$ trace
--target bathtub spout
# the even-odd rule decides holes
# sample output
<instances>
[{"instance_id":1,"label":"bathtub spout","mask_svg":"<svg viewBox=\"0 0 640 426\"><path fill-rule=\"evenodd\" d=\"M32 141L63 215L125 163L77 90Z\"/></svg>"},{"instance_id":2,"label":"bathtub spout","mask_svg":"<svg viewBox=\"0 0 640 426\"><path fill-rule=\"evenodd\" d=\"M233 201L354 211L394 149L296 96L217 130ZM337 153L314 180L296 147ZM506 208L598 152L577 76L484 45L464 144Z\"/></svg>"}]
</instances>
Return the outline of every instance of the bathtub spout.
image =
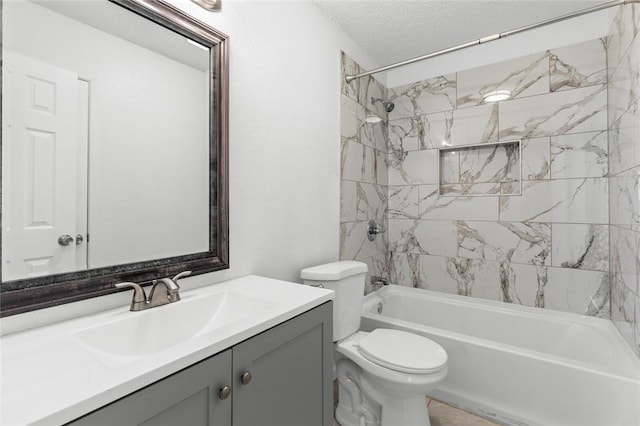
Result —
<instances>
[{"instance_id":1,"label":"bathtub spout","mask_svg":"<svg viewBox=\"0 0 640 426\"><path fill-rule=\"evenodd\" d=\"M389 285L389 283L388 279L378 276L371 276L370 281L371 285L377 286L380 287L384 286Z\"/></svg>"}]
</instances>

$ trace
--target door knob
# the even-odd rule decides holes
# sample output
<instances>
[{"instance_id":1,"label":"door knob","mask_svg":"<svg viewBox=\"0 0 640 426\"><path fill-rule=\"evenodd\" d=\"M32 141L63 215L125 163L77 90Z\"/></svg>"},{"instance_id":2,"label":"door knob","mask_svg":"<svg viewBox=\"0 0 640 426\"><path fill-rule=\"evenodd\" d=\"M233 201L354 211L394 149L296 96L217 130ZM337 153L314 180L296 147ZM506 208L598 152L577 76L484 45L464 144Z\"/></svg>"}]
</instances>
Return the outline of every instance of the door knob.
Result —
<instances>
[{"instance_id":1,"label":"door knob","mask_svg":"<svg viewBox=\"0 0 640 426\"><path fill-rule=\"evenodd\" d=\"M84 238L82 234L77 234L76 237L76 245L81 245L84 240Z\"/></svg>"},{"instance_id":2,"label":"door knob","mask_svg":"<svg viewBox=\"0 0 640 426\"><path fill-rule=\"evenodd\" d=\"M225 386L221 388L219 392L219 399L224 400L228 398L231 394L231 390L230 386Z\"/></svg>"},{"instance_id":3,"label":"door knob","mask_svg":"<svg viewBox=\"0 0 640 426\"><path fill-rule=\"evenodd\" d=\"M61 235L58 239L58 244L62 246L67 246L74 241L74 238L71 236L67 234L63 234L65 235Z\"/></svg>"},{"instance_id":4,"label":"door knob","mask_svg":"<svg viewBox=\"0 0 640 426\"><path fill-rule=\"evenodd\" d=\"M245 385L249 384L252 378L252 376L250 372L245 372L241 375L240 379L242 384Z\"/></svg>"}]
</instances>

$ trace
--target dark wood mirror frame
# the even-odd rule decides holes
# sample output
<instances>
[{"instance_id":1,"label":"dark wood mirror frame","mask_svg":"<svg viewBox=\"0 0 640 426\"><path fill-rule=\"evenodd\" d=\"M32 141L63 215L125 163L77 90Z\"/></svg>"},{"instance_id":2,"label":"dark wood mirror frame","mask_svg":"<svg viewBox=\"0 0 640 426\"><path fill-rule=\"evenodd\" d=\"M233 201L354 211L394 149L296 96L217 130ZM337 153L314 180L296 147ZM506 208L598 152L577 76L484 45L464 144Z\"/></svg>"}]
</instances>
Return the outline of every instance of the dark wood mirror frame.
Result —
<instances>
[{"instance_id":1,"label":"dark wood mirror frame","mask_svg":"<svg viewBox=\"0 0 640 426\"><path fill-rule=\"evenodd\" d=\"M172 6L159 0L108 0L111 2L208 47L210 51L210 100L209 105L210 199L209 250L205 252L148 261L20 280L11 281L0 284L0 316L7 316L100 296L120 291L114 288L115 283L127 281L146 283L153 279L174 275L185 270L191 270L194 275L229 268L228 221L228 36L189 16ZM2 18L2 8L0 3L0 21ZM2 46L2 39L0 34L0 49ZM0 104L0 117L3 112ZM0 258L3 249L0 245ZM0 61L0 73L3 68Z\"/></svg>"}]
</instances>

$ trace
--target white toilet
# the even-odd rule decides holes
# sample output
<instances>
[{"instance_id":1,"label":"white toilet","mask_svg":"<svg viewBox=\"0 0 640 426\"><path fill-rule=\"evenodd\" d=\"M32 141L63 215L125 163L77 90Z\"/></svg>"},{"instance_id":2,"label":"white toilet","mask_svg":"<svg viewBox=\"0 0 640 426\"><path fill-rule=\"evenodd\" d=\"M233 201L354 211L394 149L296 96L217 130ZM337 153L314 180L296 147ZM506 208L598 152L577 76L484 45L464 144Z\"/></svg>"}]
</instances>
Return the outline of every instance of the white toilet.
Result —
<instances>
[{"instance_id":1,"label":"white toilet","mask_svg":"<svg viewBox=\"0 0 640 426\"><path fill-rule=\"evenodd\" d=\"M447 355L444 349L434 341L418 335L398 330L378 329L371 332L359 332L362 303L367 265L357 261L339 261L302 270L301 275L304 284L324 287L335 291L333 318L333 339L335 343L335 362L339 388L339 403L336 413L336 420L343 426L421 426L430 425L425 396L439 384L447 374Z\"/></svg>"}]
</instances>

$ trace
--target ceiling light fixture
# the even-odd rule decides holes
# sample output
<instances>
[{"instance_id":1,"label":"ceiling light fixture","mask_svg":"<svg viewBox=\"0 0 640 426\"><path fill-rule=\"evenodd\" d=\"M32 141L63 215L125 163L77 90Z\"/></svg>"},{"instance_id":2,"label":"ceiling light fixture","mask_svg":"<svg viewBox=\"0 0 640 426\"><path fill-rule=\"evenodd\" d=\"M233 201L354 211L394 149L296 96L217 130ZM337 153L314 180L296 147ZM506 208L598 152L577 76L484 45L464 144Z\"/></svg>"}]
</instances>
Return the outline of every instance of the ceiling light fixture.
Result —
<instances>
[{"instance_id":1,"label":"ceiling light fixture","mask_svg":"<svg viewBox=\"0 0 640 426\"><path fill-rule=\"evenodd\" d=\"M497 102L505 100L510 98L512 94L511 95L511 91L507 90L495 90L497 91L490 92L484 95L483 98L484 102Z\"/></svg>"}]
</instances>

